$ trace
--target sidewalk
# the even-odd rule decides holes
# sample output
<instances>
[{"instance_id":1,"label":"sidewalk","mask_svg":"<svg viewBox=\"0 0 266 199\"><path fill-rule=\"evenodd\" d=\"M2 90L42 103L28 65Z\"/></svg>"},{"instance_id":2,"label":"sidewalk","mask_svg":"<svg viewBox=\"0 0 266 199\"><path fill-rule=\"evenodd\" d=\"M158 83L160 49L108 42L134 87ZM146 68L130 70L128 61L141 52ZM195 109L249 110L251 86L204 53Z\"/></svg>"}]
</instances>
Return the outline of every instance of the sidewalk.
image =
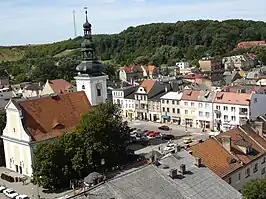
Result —
<instances>
[{"instance_id":1,"label":"sidewalk","mask_svg":"<svg viewBox=\"0 0 266 199\"><path fill-rule=\"evenodd\" d=\"M25 185L24 186L22 182L17 182L11 183L0 178L0 184L13 189L19 194L24 194L30 197L32 198L30 199L38 199L38 191L41 198L50 199L59 198L66 195L71 196L74 194L73 190L66 191L61 193L45 193L43 192L43 188L39 187L38 189L37 185L32 185L34 184L30 183L30 179L28 179L25 183ZM0 175L7 170L5 167L0 167ZM10 171L9 169L8 171ZM1 199L1 195L0 197Z\"/></svg>"}]
</instances>

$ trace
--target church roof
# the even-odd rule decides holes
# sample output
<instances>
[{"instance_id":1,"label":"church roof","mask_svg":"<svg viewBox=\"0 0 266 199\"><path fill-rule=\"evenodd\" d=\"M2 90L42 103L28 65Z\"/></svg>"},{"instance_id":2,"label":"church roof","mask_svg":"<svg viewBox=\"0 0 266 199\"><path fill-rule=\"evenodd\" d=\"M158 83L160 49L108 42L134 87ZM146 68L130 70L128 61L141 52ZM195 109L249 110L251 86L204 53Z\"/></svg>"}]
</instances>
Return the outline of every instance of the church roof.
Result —
<instances>
[{"instance_id":1,"label":"church roof","mask_svg":"<svg viewBox=\"0 0 266 199\"><path fill-rule=\"evenodd\" d=\"M55 95L41 98L24 100L25 101L17 101L18 104L22 111L23 117L23 122L25 130L29 133L34 141L40 141L50 139L61 135L65 132L68 132L74 129L83 115L89 111L91 106L89 101L84 91L80 91L78 92L68 93L60 95Z\"/></svg>"}]
</instances>

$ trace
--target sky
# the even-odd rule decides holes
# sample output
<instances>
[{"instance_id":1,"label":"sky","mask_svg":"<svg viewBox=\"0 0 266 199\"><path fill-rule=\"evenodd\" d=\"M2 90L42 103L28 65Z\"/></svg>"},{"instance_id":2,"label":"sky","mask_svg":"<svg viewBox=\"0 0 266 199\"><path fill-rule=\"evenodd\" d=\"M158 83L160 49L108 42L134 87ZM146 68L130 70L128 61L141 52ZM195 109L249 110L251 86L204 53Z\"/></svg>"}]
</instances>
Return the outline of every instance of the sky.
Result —
<instances>
[{"instance_id":1,"label":"sky","mask_svg":"<svg viewBox=\"0 0 266 199\"><path fill-rule=\"evenodd\" d=\"M180 20L203 19L212 19L216 20L233 19L249 19L258 21L266 21L266 0L0 0L0 45L13 45L32 44L49 43L68 39L74 37L73 10L75 10L77 31L78 35L82 35L82 25L85 19L84 14L84 6L88 6L88 17L93 29L92 30L93 34L105 34L118 33L130 26L135 26L149 23L160 22L175 22Z\"/></svg>"}]
</instances>

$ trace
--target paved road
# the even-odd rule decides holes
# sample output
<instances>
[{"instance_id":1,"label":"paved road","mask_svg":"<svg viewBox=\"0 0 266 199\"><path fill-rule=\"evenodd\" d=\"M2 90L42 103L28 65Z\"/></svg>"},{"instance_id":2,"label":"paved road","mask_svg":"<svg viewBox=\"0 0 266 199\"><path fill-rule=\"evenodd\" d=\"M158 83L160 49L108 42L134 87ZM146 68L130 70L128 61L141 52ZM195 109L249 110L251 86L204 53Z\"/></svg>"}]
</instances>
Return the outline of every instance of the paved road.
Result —
<instances>
[{"instance_id":1,"label":"paved road","mask_svg":"<svg viewBox=\"0 0 266 199\"><path fill-rule=\"evenodd\" d=\"M184 145L183 140L185 138L191 138L193 141L192 145L196 143L200 140L205 140L208 136L208 132L202 132L202 129L192 128L187 128L187 133L185 127L174 124L166 124L168 126L172 129L168 131L163 131L158 129L159 126L164 125L164 124L151 122L141 121L134 121L130 122L131 121L128 122L130 127L144 130L148 130L159 131L166 134L170 134L176 136L178 140L174 140L175 143L180 145L182 146ZM145 147L138 145L133 145L129 148L135 149L135 153L138 154L144 154L148 153L153 150L155 150L159 151L159 147L161 150L167 144L165 143L164 143L159 139L152 141L152 145Z\"/></svg>"}]
</instances>

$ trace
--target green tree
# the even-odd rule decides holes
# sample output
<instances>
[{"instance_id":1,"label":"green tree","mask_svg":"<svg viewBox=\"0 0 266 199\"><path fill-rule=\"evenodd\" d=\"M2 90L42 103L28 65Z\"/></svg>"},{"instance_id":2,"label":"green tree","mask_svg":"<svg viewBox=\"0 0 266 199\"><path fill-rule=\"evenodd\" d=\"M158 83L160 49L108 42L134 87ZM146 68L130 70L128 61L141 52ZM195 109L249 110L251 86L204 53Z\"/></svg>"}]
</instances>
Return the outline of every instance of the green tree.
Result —
<instances>
[{"instance_id":1,"label":"green tree","mask_svg":"<svg viewBox=\"0 0 266 199\"><path fill-rule=\"evenodd\" d=\"M123 122L120 111L118 107L109 102L107 103L101 104L92 108L91 111L82 118L77 128L77 132L82 134L86 137L85 144L89 152L90 157L86 157L92 160L92 164L94 168L98 168L101 163L101 159L105 159L106 166L112 166L118 164L123 156L124 158L127 142L129 138L129 128L127 122Z\"/></svg>"},{"instance_id":2,"label":"green tree","mask_svg":"<svg viewBox=\"0 0 266 199\"><path fill-rule=\"evenodd\" d=\"M243 195L244 199L265 199L266 197L266 178L262 178L264 179L259 179L251 181L246 184L243 189Z\"/></svg>"},{"instance_id":3,"label":"green tree","mask_svg":"<svg viewBox=\"0 0 266 199\"><path fill-rule=\"evenodd\" d=\"M104 167L109 168L115 165L123 164L126 156L126 148L129 137L129 128L126 122L123 122L121 117L119 108L111 103L106 103L93 107L89 112L89 113L83 116L74 132L69 132L53 140L53 141L37 144L36 149L34 151L33 178L33 182L37 183L50 190L68 187L70 180L83 178L91 172L103 169L103 165L101 163L102 158L106 161Z\"/></svg>"},{"instance_id":4,"label":"green tree","mask_svg":"<svg viewBox=\"0 0 266 199\"><path fill-rule=\"evenodd\" d=\"M2 136L2 133L6 125L6 112L4 110L0 110L0 129L1 133L0 133Z\"/></svg>"}]
</instances>

